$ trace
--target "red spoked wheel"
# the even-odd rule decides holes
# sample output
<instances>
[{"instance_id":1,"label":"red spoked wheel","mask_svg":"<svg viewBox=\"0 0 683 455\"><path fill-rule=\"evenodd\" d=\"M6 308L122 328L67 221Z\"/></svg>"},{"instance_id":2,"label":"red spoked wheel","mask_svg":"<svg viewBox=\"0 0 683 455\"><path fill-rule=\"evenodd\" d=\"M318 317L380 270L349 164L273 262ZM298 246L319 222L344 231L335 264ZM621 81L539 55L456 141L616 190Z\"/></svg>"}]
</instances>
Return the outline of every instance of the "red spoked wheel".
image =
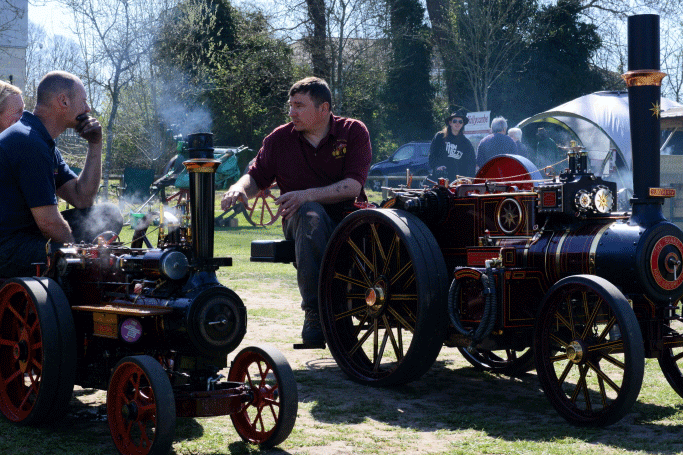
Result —
<instances>
[{"instance_id":1,"label":"red spoked wheel","mask_svg":"<svg viewBox=\"0 0 683 455\"><path fill-rule=\"evenodd\" d=\"M275 200L277 199L271 191L276 188L276 184L259 192L256 196L251 206L247 206L244 215L251 224L262 226L267 226L271 225L279 218L280 214L279 208L274 206Z\"/></svg>"},{"instance_id":2,"label":"red spoked wheel","mask_svg":"<svg viewBox=\"0 0 683 455\"><path fill-rule=\"evenodd\" d=\"M229 373L228 381L242 382L249 386L253 397L240 412L230 415L236 430L242 439L250 443L259 445L263 448L273 447L284 441L292 431L296 418L298 406L298 395L296 382L292 370L284 356L274 348L266 346L250 346L241 350L233 360Z\"/></svg>"},{"instance_id":3,"label":"red spoked wheel","mask_svg":"<svg viewBox=\"0 0 683 455\"><path fill-rule=\"evenodd\" d=\"M150 356L138 356L126 357L118 363L111 378L107 394L107 415L112 438L117 449L124 455L148 455L167 454L171 447L174 436L176 416L174 395L168 376L158 361Z\"/></svg>"},{"instance_id":4,"label":"red spoked wheel","mask_svg":"<svg viewBox=\"0 0 683 455\"><path fill-rule=\"evenodd\" d=\"M534 356L539 380L546 396L561 416L574 425L595 427L609 425L621 419L634 404L641 388L644 371L644 345L638 321L626 298L616 287L603 278L591 275L577 275L564 278L551 287L543 301L536 324L534 336Z\"/></svg>"},{"instance_id":5,"label":"red spoked wheel","mask_svg":"<svg viewBox=\"0 0 683 455\"><path fill-rule=\"evenodd\" d=\"M8 420L25 425L41 424L64 414L72 395L75 379L76 347L74 323L68 302L61 289L54 281L46 278L15 278L5 283L0 292L0 411Z\"/></svg>"}]
</instances>

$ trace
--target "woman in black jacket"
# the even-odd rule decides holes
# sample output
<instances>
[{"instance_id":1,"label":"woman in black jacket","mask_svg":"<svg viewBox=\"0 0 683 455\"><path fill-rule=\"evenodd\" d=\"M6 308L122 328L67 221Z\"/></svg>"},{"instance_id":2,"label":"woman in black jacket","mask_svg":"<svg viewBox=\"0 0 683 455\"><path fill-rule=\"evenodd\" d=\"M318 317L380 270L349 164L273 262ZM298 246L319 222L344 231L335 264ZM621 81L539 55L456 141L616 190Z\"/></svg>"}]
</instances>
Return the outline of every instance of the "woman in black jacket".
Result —
<instances>
[{"instance_id":1,"label":"woman in black jacket","mask_svg":"<svg viewBox=\"0 0 683 455\"><path fill-rule=\"evenodd\" d=\"M430 146L429 162L433 177L446 176L451 183L459 176L468 177L474 177L475 171L476 156L472 144L464 135L464 126L469 122L465 111L459 110L445 119L445 127L435 135Z\"/></svg>"}]
</instances>

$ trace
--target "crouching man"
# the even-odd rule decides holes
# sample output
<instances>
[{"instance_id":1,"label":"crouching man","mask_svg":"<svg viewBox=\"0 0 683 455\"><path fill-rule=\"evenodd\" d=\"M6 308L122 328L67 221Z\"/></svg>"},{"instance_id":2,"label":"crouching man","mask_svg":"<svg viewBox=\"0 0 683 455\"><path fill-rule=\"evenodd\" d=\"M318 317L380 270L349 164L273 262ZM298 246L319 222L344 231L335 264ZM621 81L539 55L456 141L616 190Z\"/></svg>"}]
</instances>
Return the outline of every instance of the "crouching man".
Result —
<instances>
[{"instance_id":1,"label":"crouching man","mask_svg":"<svg viewBox=\"0 0 683 455\"><path fill-rule=\"evenodd\" d=\"M281 196L275 201L283 218L283 229L286 238L294 240L298 283L305 315L302 336L304 345L318 346L324 343L318 308L318 277L323 254L328 240L347 207L352 206L355 200L367 201L363 188L370 165L372 154L368 130L361 121L333 115L331 111L332 102L330 89L324 80L310 77L296 82L289 91L289 115L292 121L277 128L264 139L263 144L247 174L243 176L222 196L221 207L226 211L239 200L246 204L247 200L277 181Z\"/></svg>"}]
</instances>

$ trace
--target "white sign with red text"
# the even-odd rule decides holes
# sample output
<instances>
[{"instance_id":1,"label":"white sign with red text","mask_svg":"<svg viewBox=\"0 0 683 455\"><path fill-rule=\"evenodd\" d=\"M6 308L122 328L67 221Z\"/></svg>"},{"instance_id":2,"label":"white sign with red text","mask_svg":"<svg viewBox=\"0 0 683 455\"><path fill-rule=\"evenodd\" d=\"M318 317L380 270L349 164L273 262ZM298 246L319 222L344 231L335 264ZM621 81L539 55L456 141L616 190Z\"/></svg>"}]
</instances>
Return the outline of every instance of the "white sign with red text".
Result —
<instances>
[{"instance_id":1,"label":"white sign with red text","mask_svg":"<svg viewBox=\"0 0 683 455\"><path fill-rule=\"evenodd\" d=\"M490 117L491 111L482 111L478 112L471 112L466 115L469 121L465 128L464 134L467 136L471 135L486 134L490 134Z\"/></svg>"}]
</instances>

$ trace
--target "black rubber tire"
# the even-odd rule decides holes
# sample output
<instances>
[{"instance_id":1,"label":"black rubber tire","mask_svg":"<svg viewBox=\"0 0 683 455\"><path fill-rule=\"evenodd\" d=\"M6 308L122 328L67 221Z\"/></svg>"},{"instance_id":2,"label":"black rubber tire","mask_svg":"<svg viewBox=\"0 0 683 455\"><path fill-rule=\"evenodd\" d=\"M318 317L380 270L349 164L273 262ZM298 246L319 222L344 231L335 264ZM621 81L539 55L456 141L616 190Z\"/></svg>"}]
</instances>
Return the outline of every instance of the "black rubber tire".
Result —
<instances>
[{"instance_id":1,"label":"black rubber tire","mask_svg":"<svg viewBox=\"0 0 683 455\"><path fill-rule=\"evenodd\" d=\"M427 226L415 216L403 211L391 209L361 209L344 218L332 235L323 258L319 286L319 305L324 334L330 350L340 368L354 381L372 386L386 386L407 383L421 377L432 365L439 353L444 340L447 323L446 300L449 278L441 250ZM366 296L374 292L377 297L371 306L366 300Z\"/></svg>"},{"instance_id":2,"label":"black rubber tire","mask_svg":"<svg viewBox=\"0 0 683 455\"><path fill-rule=\"evenodd\" d=\"M68 302L61 288L49 278L14 278L4 283L0 293L0 396L0 410L9 420L22 425L38 425L51 422L65 414L73 392L76 366L76 339L73 319Z\"/></svg>"},{"instance_id":3,"label":"black rubber tire","mask_svg":"<svg viewBox=\"0 0 683 455\"><path fill-rule=\"evenodd\" d=\"M542 303L534 332L534 356L539 380L546 396L561 416L574 425L592 427L604 426L617 422L629 411L637 399L642 383L644 371L644 345L639 325L635 315L624 295L613 285L605 279L590 275L577 275L564 278L551 287Z\"/></svg>"},{"instance_id":4,"label":"black rubber tire","mask_svg":"<svg viewBox=\"0 0 683 455\"><path fill-rule=\"evenodd\" d=\"M176 418L175 399L168 375L159 362L150 356L142 355L122 358L117 364L112 375L107 393L107 416L112 438L117 449L123 455L165 455L169 453L174 439Z\"/></svg>"},{"instance_id":5,"label":"black rubber tire","mask_svg":"<svg viewBox=\"0 0 683 455\"><path fill-rule=\"evenodd\" d=\"M279 445L289 436L295 424L298 408L298 393L296 380L289 364L283 355L276 348L265 346L250 346L243 349L238 353L232 363L228 376L229 381L246 383L250 388L254 397L241 412L231 414L231 419L236 430L243 440L266 449Z\"/></svg>"}]
</instances>

